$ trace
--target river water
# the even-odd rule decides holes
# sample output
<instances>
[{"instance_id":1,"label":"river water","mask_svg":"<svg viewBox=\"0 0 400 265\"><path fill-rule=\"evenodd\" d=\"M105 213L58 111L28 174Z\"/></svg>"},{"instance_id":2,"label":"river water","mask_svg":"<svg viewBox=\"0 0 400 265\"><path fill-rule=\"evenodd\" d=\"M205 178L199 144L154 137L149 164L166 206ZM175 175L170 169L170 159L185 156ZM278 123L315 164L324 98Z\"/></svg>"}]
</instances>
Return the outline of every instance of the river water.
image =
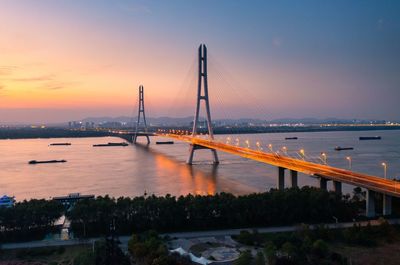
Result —
<instances>
[{"instance_id":1,"label":"river water","mask_svg":"<svg viewBox=\"0 0 400 265\"><path fill-rule=\"evenodd\" d=\"M188 152L188 144L176 142L172 145L156 145L154 141L163 139L153 137L151 146L139 145L130 145L126 147L92 147L93 144L123 141L119 138L105 137L101 138L38 139L0 140L0 194L14 195L19 200L34 198L49 198L75 192L86 194L121 196L134 196L146 194L164 195L168 193L174 195L189 194L212 194L223 191L238 194L265 191L276 186L277 169L275 167L220 152L219 155L221 162L218 166L212 166L210 150L198 150L195 156L196 163L189 167L185 162ZM322 132L231 135L231 142L235 143L238 137L242 147L248 139L251 148L255 148L258 140L264 150L269 150L268 144L272 144L272 150L282 152L282 147L286 146L288 155L299 158L299 150L304 149L307 160L322 163L320 153L325 151L328 165L346 168L350 166L346 156L351 156L353 170L382 177L384 176L383 162L387 163L387 178L400 177L400 131L360 131L358 132ZM318 180L299 173L299 186L308 185L317 186ZM28 160L51 160L53 159L66 159L67 163L29 165ZM366 141L359 141L358 136L376 136L382 136L382 140ZM334 151L335 146L354 147L354 150L342 151ZM72 146L48 146L55 142L70 142ZM216 138L225 142L229 135L217 135ZM298 137L298 140L285 140L285 137ZM345 186L345 191L350 192L353 187Z\"/></svg>"}]
</instances>

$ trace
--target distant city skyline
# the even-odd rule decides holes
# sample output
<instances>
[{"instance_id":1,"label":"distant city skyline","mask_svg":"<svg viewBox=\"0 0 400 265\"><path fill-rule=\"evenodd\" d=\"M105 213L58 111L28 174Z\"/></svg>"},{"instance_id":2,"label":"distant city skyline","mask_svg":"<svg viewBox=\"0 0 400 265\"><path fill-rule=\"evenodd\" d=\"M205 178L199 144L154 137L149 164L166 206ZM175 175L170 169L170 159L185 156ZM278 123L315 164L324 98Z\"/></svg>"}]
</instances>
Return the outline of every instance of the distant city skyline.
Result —
<instances>
[{"instance_id":1,"label":"distant city skyline","mask_svg":"<svg viewBox=\"0 0 400 265\"><path fill-rule=\"evenodd\" d=\"M147 116L187 117L193 115L196 84L196 56L198 45L204 42L208 47L210 57L209 78L212 117L216 119L233 118L253 118L269 120L280 118L327 118L399 120L400 78L400 1L309 1L305 2L283 1L153 1L94 0L82 1L52 0L33 1L27 0L2 0L0 4L0 52L0 123L51 123L82 119L92 116L136 116L137 86L144 84Z\"/></svg>"}]
</instances>

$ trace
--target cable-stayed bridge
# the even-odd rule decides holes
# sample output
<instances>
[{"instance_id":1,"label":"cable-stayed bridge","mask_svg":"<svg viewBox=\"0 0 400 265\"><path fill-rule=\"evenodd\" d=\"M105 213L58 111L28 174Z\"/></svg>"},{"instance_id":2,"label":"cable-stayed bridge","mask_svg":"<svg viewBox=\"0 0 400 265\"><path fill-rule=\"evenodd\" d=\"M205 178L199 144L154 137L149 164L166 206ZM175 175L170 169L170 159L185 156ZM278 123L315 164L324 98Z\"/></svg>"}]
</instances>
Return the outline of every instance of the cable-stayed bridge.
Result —
<instances>
[{"instance_id":1,"label":"cable-stayed bridge","mask_svg":"<svg viewBox=\"0 0 400 265\"><path fill-rule=\"evenodd\" d=\"M135 144L138 137L143 136L147 138L147 144L151 144L149 136L158 136L189 143L190 148L187 163L192 165L195 151L199 149L209 149L212 155L214 164L219 164L219 159L217 153L219 151L246 158L277 167L277 189L285 189L285 171L290 171L290 187L297 187L298 172L319 178L320 188L327 189L327 182L332 180L334 189L338 194L342 193L342 183L344 183L359 187L365 188L367 192L366 203L366 215L369 217L375 216L375 192L383 195L383 215L391 215L392 211L392 197L400 197L400 183L396 181L356 172L323 164L315 163L305 160L305 157L299 159L273 152L266 152L261 149L256 150L225 142L221 142L214 139L209 100L207 66L207 47L203 44L199 46L198 55L198 75L197 98L192 132L186 132L179 130L170 130L167 132L159 129L156 133L148 133L144 109L144 90L143 86L139 86L139 105L137 125L134 132L116 131L115 135L125 139ZM199 134L199 118L201 103L203 100L205 104L207 134ZM143 127L142 131L139 127ZM143 120L141 123L141 116Z\"/></svg>"}]
</instances>

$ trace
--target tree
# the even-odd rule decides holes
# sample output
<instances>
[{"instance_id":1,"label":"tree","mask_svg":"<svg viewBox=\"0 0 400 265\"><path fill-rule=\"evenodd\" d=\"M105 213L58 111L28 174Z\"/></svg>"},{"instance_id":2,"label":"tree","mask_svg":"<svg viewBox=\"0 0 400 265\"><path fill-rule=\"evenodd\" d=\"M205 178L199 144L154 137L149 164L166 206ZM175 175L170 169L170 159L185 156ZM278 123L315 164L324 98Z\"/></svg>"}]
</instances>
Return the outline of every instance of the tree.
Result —
<instances>
[{"instance_id":1,"label":"tree","mask_svg":"<svg viewBox=\"0 0 400 265\"><path fill-rule=\"evenodd\" d=\"M242 252L239 257L234 263L234 265L249 265L252 261L253 258L250 251L246 250L247 251Z\"/></svg>"},{"instance_id":2,"label":"tree","mask_svg":"<svg viewBox=\"0 0 400 265\"><path fill-rule=\"evenodd\" d=\"M314 254L319 257L322 258L327 256L329 252L329 248L325 241L321 240L323 239L317 239L313 244L312 250L313 254Z\"/></svg>"},{"instance_id":3,"label":"tree","mask_svg":"<svg viewBox=\"0 0 400 265\"><path fill-rule=\"evenodd\" d=\"M91 249L87 249L86 251L79 253L77 257L73 260L73 265L129 265L130 263L128 257L123 254L121 250L116 243L110 244L105 240L102 240L95 242L94 251Z\"/></svg>"},{"instance_id":4,"label":"tree","mask_svg":"<svg viewBox=\"0 0 400 265\"><path fill-rule=\"evenodd\" d=\"M80 253L74 258L73 263L73 265L91 265L95 264L95 258L94 253L93 253L90 251L85 251Z\"/></svg>"},{"instance_id":5,"label":"tree","mask_svg":"<svg viewBox=\"0 0 400 265\"><path fill-rule=\"evenodd\" d=\"M265 265L265 261L264 254L262 252L258 252L255 258L255 265Z\"/></svg>"},{"instance_id":6,"label":"tree","mask_svg":"<svg viewBox=\"0 0 400 265\"><path fill-rule=\"evenodd\" d=\"M297 250L295 246L290 242L286 242L282 245L281 250L285 253L286 253L289 258L296 256L297 252Z\"/></svg>"},{"instance_id":7,"label":"tree","mask_svg":"<svg viewBox=\"0 0 400 265\"><path fill-rule=\"evenodd\" d=\"M267 258L268 263L273 265L276 259L277 248L273 242L269 241L266 245L264 249L264 253Z\"/></svg>"}]
</instances>

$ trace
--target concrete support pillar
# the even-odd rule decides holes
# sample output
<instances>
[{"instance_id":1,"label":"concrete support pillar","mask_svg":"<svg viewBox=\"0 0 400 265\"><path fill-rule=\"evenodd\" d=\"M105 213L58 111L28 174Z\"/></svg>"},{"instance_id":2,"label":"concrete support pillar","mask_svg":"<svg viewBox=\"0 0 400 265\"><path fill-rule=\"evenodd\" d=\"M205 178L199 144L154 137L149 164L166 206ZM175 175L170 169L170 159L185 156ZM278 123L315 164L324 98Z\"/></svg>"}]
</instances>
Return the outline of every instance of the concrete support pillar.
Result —
<instances>
[{"instance_id":1,"label":"concrete support pillar","mask_svg":"<svg viewBox=\"0 0 400 265\"><path fill-rule=\"evenodd\" d=\"M211 149L213 156L213 164L215 165L219 164L219 159L217 153L218 152L214 149Z\"/></svg>"},{"instance_id":2,"label":"concrete support pillar","mask_svg":"<svg viewBox=\"0 0 400 265\"><path fill-rule=\"evenodd\" d=\"M277 188L280 190L284 190L285 186L284 181L285 183L285 168L281 167L278 167L278 179Z\"/></svg>"},{"instance_id":3,"label":"concrete support pillar","mask_svg":"<svg viewBox=\"0 0 400 265\"><path fill-rule=\"evenodd\" d=\"M290 170L290 174L291 186L293 188L298 187L298 172L294 170Z\"/></svg>"},{"instance_id":4,"label":"concrete support pillar","mask_svg":"<svg viewBox=\"0 0 400 265\"><path fill-rule=\"evenodd\" d=\"M367 190L366 197L366 216L369 217L374 217L376 213L375 210L375 192L371 190Z\"/></svg>"},{"instance_id":5,"label":"concrete support pillar","mask_svg":"<svg viewBox=\"0 0 400 265\"><path fill-rule=\"evenodd\" d=\"M333 181L333 186L334 192L338 193L339 194L343 193L342 192L342 183L338 181Z\"/></svg>"},{"instance_id":6,"label":"concrete support pillar","mask_svg":"<svg viewBox=\"0 0 400 265\"><path fill-rule=\"evenodd\" d=\"M186 163L190 165L194 164L193 163L194 152L195 148L194 145L190 145L189 148L189 155Z\"/></svg>"},{"instance_id":7,"label":"concrete support pillar","mask_svg":"<svg viewBox=\"0 0 400 265\"><path fill-rule=\"evenodd\" d=\"M327 182L328 180L326 178L320 177L319 182L320 180L320 188L324 190L327 190Z\"/></svg>"},{"instance_id":8,"label":"concrete support pillar","mask_svg":"<svg viewBox=\"0 0 400 265\"><path fill-rule=\"evenodd\" d=\"M212 149L196 145L190 144L189 149L189 155L186 162L187 164L191 165L193 164L194 152L198 149L207 149L211 150L211 151L213 155L213 162L215 165L220 163L219 162L219 161L217 153L215 149Z\"/></svg>"},{"instance_id":9,"label":"concrete support pillar","mask_svg":"<svg viewBox=\"0 0 400 265\"><path fill-rule=\"evenodd\" d=\"M392 197L388 195L384 194L383 195L383 214L384 216L391 215L392 213Z\"/></svg>"}]
</instances>

